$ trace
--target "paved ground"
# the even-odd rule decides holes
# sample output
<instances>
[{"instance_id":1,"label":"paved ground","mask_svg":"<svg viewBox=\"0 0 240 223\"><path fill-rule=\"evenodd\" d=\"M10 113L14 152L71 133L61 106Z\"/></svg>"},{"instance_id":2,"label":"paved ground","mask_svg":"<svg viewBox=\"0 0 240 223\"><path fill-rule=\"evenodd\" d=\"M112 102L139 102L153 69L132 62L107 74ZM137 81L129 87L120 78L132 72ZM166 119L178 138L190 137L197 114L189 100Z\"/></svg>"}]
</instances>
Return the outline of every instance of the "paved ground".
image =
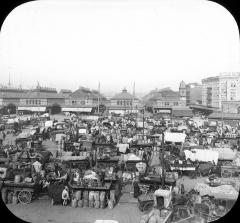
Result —
<instances>
[{"instance_id":1,"label":"paved ground","mask_svg":"<svg viewBox=\"0 0 240 223\"><path fill-rule=\"evenodd\" d=\"M23 205L19 204L15 205L10 205L12 204L7 205L8 209L16 216L28 222L41 223L57 222L58 223L93 223L97 220L115 220L121 223L134 223L139 222L142 212L139 211L136 204L119 204L110 210L108 208L104 209L86 208L73 208L69 206L68 207L64 207L60 205L52 206L50 200L39 200L34 202L29 205Z\"/></svg>"}]
</instances>

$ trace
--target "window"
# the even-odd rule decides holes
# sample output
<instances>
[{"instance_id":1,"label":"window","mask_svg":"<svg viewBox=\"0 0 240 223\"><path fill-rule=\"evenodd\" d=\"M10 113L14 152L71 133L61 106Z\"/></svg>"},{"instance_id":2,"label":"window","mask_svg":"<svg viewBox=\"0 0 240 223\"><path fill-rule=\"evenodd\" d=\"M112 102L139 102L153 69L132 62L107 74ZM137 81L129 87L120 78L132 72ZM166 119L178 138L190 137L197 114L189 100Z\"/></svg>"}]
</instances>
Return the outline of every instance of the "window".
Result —
<instances>
[{"instance_id":1,"label":"window","mask_svg":"<svg viewBox=\"0 0 240 223\"><path fill-rule=\"evenodd\" d=\"M173 102L174 106L178 106L178 102L174 102L174 104Z\"/></svg>"},{"instance_id":2,"label":"window","mask_svg":"<svg viewBox=\"0 0 240 223\"><path fill-rule=\"evenodd\" d=\"M26 100L26 104L28 104L28 100Z\"/></svg>"},{"instance_id":3,"label":"window","mask_svg":"<svg viewBox=\"0 0 240 223\"><path fill-rule=\"evenodd\" d=\"M118 106L120 104L118 100L117 103Z\"/></svg>"},{"instance_id":4,"label":"window","mask_svg":"<svg viewBox=\"0 0 240 223\"><path fill-rule=\"evenodd\" d=\"M85 101L81 101L81 105L85 105Z\"/></svg>"},{"instance_id":5,"label":"window","mask_svg":"<svg viewBox=\"0 0 240 223\"><path fill-rule=\"evenodd\" d=\"M169 106L169 102L165 102L165 106Z\"/></svg>"}]
</instances>

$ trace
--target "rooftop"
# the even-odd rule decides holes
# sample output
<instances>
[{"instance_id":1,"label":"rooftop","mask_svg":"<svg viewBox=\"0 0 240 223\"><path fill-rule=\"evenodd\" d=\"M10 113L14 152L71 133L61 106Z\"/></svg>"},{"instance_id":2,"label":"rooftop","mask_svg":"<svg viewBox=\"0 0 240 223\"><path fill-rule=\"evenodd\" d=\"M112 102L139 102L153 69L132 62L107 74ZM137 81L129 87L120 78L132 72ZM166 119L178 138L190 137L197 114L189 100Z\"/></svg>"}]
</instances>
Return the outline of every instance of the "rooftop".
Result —
<instances>
[{"instance_id":1,"label":"rooftop","mask_svg":"<svg viewBox=\"0 0 240 223\"><path fill-rule=\"evenodd\" d=\"M127 100L125 99L129 100L138 99L132 95L133 94L128 93L126 88L124 88L121 93L117 94L110 99L115 100L125 100L123 99Z\"/></svg>"}]
</instances>

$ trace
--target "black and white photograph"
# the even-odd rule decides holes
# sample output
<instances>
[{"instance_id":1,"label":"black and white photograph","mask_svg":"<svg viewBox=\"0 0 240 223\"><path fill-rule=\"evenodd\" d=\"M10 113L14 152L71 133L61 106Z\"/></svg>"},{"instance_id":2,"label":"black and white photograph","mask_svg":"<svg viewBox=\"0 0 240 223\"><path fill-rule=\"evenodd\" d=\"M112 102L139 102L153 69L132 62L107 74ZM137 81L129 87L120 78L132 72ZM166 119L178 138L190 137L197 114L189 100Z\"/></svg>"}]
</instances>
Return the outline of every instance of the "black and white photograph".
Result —
<instances>
[{"instance_id":1,"label":"black and white photograph","mask_svg":"<svg viewBox=\"0 0 240 223\"><path fill-rule=\"evenodd\" d=\"M1 213L8 212L15 220L33 223L204 223L222 220L236 208L240 186L240 44L238 24L229 10L216 2L205 0L37 0L23 3L12 9L2 23L0 33L0 167Z\"/></svg>"}]
</instances>

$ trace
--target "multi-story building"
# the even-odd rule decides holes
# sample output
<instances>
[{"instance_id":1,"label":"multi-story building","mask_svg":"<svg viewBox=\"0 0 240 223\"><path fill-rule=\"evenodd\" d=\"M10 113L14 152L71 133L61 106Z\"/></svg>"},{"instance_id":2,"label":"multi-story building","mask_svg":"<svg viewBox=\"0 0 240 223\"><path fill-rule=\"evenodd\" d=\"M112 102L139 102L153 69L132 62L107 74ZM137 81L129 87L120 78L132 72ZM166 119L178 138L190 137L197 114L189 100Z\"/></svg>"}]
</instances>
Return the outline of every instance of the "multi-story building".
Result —
<instances>
[{"instance_id":1,"label":"multi-story building","mask_svg":"<svg viewBox=\"0 0 240 223\"><path fill-rule=\"evenodd\" d=\"M124 88L121 93L119 93L114 96L110 99L110 104L108 105L108 109L110 113L112 112L116 113L133 112L137 112L138 108L139 108L140 102L138 98L133 95L129 93L128 93L126 88Z\"/></svg>"},{"instance_id":2,"label":"multi-story building","mask_svg":"<svg viewBox=\"0 0 240 223\"><path fill-rule=\"evenodd\" d=\"M24 89L18 88L3 86L1 86L0 89L0 112L6 114L15 114L17 106L20 104L20 99L24 97L27 93L29 91Z\"/></svg>"},{"instance_id":3,"label":"multi-story building","mask_svg":"<svg viewBox=\"0 0 240 223\"><path fill-rule=\"evenodd\" d=\"M101 94L98 91L94 90L90 90L89 88L81 87L80 85L80 87L66 98L65 99L65 104L64 108L62 108L63 111L74 112L90 112L94 109L96 110L98 106L102 105L106 105L107 101L106 97Z\"/></svg>"},{"instance_id":4,"label":"multi-story building","mask_svg":"<svg viewBox=\"0 0 240 223\"><path fill-rule=\"evenodd\" d=\"M178 92L174 91L169 88L166 88L158 90L157 89L150 92L148 95L144 96L143 101L149 106L163 108L167 108L182 107L186 106L186 86L184 82L182 81L180 84Z\"/></svg>"},{"instance_id":5,"label":"multi-story building","mask_svg":"<svg viewBox=\"0 0 240 223\"><path fill-rule=\"evenodd\" d=\"M179 86L179 91L174 91L169 88L166 88L158 90L158 89L151 91L148 95L144 96L143 100L146 106L151 107L152 107L154 113L157 113L162 115L163 116L171 116L172 114L183 113L189 114L190 109L186 107L187 91L186 85L184 81L182 81Z\"/></svg>"},{"instance_id":6,"label":"multi-story building","mask_svg":"<svg viewBox=\"0 0 240 223\"><path fill-rule=\"evenodd\" d=\"M27 91L26 94L21 97L18 104L17 109L20 113L22 111L43 112L51 112L56 113L61 112L62 105L63 107L65 103L65 98L68 96L58 93L57 90L54 88L42 87L38 84L36 88L32 90Z\"/></svg>"},{"instance_id":7,"label":"multi-story building","mask_svg":"<svg viewBox=\"0 0 240 223\"><path fill-rule=\"evenodd\" d=\"M206 106L214 107L220 109L222 109L222 101L235 101L240 100L240 72L235 72L237 73L222 73L218 76L214 77L210 77L202 80L202 104Z\"/></svg>"},{"instance_id":8,"label":"multi-story building","mask_svg":"<svg viewBox=\"0 0 240 223\"><path fill-rule=\"evenodd\" d=\"M81 87L77 90L72 93L70 90L62 90L58 93L56 89L53 88L41 87L40 88L39 83L35 89L27 90L22 89L18 88L2 87L0 89L0 112L3 114L14 114L18 112L24 113L25 112L45 112L58 113L62 111L65 112L90 112L100 104L107 104L107 99L96 91Z\"/></svg>"}]
</instances>

